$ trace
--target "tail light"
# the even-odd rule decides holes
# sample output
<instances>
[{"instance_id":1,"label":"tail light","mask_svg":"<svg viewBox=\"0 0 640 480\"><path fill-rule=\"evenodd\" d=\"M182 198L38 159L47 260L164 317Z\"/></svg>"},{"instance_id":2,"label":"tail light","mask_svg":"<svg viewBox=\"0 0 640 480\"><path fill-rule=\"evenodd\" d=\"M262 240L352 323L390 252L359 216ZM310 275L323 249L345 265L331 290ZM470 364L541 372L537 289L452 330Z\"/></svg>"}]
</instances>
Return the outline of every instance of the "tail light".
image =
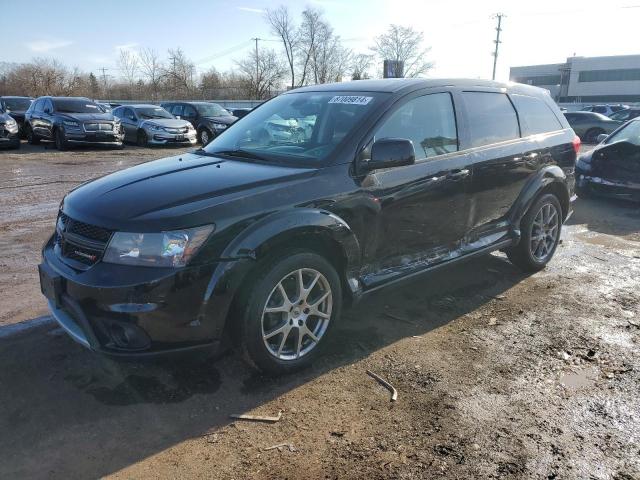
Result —
<instances>
[{"instance_id":1,"label":"tail light","mask_svg":"<svg viewBox=\"0 0 640 480\"><path fill-rule=\"evenodd\" d=\"M581 141L580 137L576 135L573 140L572 143L575 153L578 154L580 150L581 145Z\"/></svg>"}]
</instances>

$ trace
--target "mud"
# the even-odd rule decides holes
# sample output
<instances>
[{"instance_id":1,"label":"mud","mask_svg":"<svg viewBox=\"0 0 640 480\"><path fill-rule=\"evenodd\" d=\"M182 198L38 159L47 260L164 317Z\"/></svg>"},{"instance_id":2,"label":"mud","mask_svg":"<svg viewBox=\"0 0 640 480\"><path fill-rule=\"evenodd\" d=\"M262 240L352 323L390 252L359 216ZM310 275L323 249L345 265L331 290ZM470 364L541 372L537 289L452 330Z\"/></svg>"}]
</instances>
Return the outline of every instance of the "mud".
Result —
<instances>
[{"instance_id":1,"label":"mud","mask_svg":"<svg viewBox=\"0 0 640 480\"><path fill-rule=\"evenodd\" d=\"M0 478L367 478L409 478L640 479L640 348L640 207L631 204L592 199L578 201L554 260L546 270L531 276L523 275L500 254L477 259L381 293L346 312L327 354L309 370L276 380L254 374L233 351L219 359L179 359L157 363L115 363L86 352L53 325L40 326L0 340ZM4 325L45 314L35 275L39 247L52 228L56 207L64 192L83 180L176 151L160 150L50 152L39 147L16 154L0 152L0 269L0 319ZM231 412L274 416L282 410L282 419L273 425L230 420ZM379 374L398 390L398 402L389 402L389 392L365 373L367 369ZM280 443L291 447L265 450Z\"/></svg>"}]
</instances>

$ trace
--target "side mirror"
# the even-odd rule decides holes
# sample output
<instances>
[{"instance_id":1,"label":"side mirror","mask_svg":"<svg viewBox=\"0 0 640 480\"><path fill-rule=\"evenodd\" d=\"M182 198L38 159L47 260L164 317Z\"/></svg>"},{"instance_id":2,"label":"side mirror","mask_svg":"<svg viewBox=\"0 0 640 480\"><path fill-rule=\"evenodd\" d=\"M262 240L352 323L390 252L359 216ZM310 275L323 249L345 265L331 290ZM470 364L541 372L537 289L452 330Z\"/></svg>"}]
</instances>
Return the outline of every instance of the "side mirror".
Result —
<instances>
[{"instance_id":1,"label":"side mirror","mask_svg":"<svg viewBox=\"0 0 640 480\"><path fill-rule=\"evenodd\" d=\"M384 138L375 142L371 148L371 158L365 165L367 170L372 170L410 165L415 163L415 152L413 144L410 140L399 138Z\"/></svg>"},{"instance_id":2,"label":"side mirror","mask_svg":"<svg viewBox=\"0 0 640 480\"><path fill-rule=\"evenodd\" d=\"M603 133L603 134L598 135L596 138L597 143L601 143L607 139L608 137L608 135Z\"/></svg>"}]
</instances>

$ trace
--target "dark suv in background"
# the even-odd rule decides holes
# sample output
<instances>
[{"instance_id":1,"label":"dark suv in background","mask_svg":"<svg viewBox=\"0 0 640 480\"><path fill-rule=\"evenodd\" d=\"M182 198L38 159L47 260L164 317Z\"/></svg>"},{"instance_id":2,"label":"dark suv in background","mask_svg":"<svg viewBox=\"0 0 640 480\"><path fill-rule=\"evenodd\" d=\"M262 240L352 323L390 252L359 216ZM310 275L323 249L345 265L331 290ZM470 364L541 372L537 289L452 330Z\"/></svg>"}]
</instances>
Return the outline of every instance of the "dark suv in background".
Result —
<instances>
[{"instance_id":1,"label":"dark suv in background","mask_svg":"<svg viewBox=\"0 0 640 480\"><path fill-rule=\"evenodd\" d=\"M571 214L576 154L581 143L545 90L530 86L474 80L387 79L320 85L292 90L264 103L200 150L147 163L97 179L70 192L61 203L54 233L44 247L40 274L42 290L57 321L80 344L108 355L149 356L168 352L215 348L225 337L236 341L252 364L270 372L286 372L304 366L316 357L339 321L343 305L390 285L477 255L503 249L514 264L529 272L543 269L555 253L564 220ZM275 117L283 128L277 136L267 134Z\"/></svg>"},{"instance_id":2,"label":"dark suv in background","mask_svg":"<svg viewBox=\"0 0 640 480\"><path fill-rule=\"evenodd\" d=\"M20 132L20 136L24 139L24 131L23 127L24 123L25 113L30 106L33 100L31 97L13 96L2 96L0 99L0 110L10 115L18 124Z\"/></svg>"},{"instance_id":3,"label":"dark suv in background","mask_svg":"<svg viewBox=\"0 0 640 480\"><path fill-rule=\"evenodd\" d=\"M0 148L12 148L16 149L20 147L19 126L15 119L10 116L10 115L0 108Z\"/></svg>"},{"instance_id":4,"label":"dark suv in background","mask_svg":"<svg viewBox=\"0 0 640 480\"><path fill-rule=\"evenodd\" d=\"M193 125L197 132L198 141L203 145L207 144L214 138L224 131L227 127L235 122L237 118L229 113L226 109L215 103L207 102L165 102L160 105L174 116L188 121Z\"/></svg>"},{"instance_id":5,"label":"dark suv in background","mask_svg":"<svg viewBox=\"0 0 640 480\"><path fill-rule=\"evenodd\" d=\"M76 97L51 97L47 96L36 99L25 114L25 131L29 144L36 144L43 140L54 141L56 146L59 150L64 150L70 146L79 144L90 145L102 145L122 147L124 137L119 120L110 113L104 112L98 104L86 98Z\"/></svg>"}]
</instances>

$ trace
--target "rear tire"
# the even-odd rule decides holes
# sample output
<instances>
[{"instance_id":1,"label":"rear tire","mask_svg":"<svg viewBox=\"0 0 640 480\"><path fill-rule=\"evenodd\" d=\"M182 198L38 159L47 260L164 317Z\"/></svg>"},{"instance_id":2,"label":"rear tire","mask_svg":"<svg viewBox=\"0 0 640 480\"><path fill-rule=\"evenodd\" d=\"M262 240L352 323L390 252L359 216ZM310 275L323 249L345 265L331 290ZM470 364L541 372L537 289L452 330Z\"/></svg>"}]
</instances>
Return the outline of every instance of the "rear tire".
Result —
<instances>
[{"instance_id":1,"label":"rear tire","mask_svg":"<svg viewBox=\"0 0 640 480\"><path fill-rule=\"evenodd\" d=\"M40 140L35 134L30 126L26 126L26 132L27 142L31 145L38 145L40 142Z\"/></svg>"},{"instance_id":2,"label":"rear tire","mask_svg":"<svg viewBox=\"0 0 640 480\"><path fill-rule=\"evenodd\" d=\"M251 366L269 374L286 374L300 369L310 364L324 348L340 315L342 296L340 279L334 267L323 256L307 251L300 251L278 256L266 261L259 269L254 283L246 286L239 305L244 306L239 331L239 338L245 358ZM299 288L301 278L303 289Z\"/></svg>"},{"instance_id":3,"label":"rear tire","mask_svg":"<svg viewBox=\"0 0 640 480\"><path fill-rule=\"evenodd\" d=\"M526 272L536 272L542 270L552 258L558 245L560 237L562 224L562 211L559 200L552 194L542 194L531 206L521 221L520 226L522 236L518 245L504 249L511 262Z\"/></svg>"}]
</instances>

